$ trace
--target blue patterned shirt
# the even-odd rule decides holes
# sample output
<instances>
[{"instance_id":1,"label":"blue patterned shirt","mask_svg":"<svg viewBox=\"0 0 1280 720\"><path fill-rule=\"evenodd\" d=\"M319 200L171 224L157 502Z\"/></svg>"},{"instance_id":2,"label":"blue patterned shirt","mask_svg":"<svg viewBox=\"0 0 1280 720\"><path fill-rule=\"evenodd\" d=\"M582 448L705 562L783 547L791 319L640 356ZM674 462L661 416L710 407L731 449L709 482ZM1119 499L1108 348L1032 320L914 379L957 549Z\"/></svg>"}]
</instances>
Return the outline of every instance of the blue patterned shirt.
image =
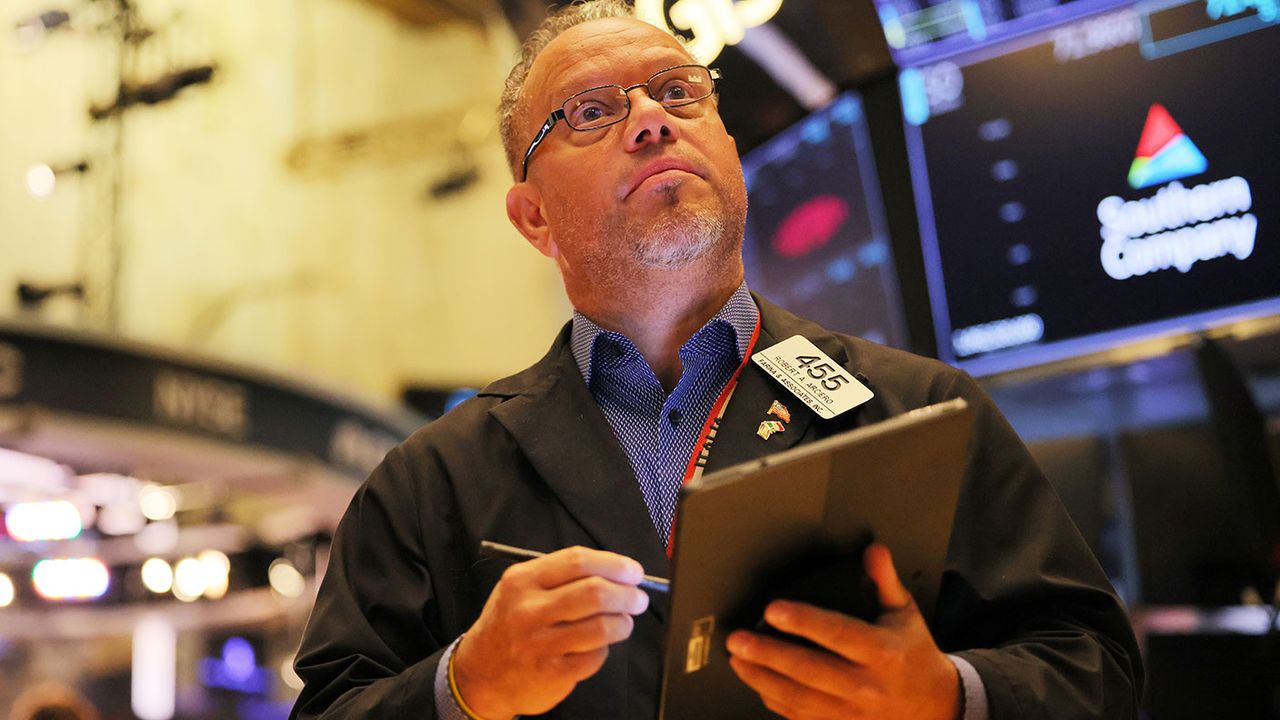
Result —
<instances>
[{"instance_id":1,"label":"blue patterned shirt","mask_svg":"<svg viewBox=\"0 0 1280 720\"><path fill-rule=\"evenodd\" d=\"M573 355L594 399L599 405L629 459L657 534L666 545L674 516L679 489L703 425L720 394L744 358L759 316L759 311L744 282L721 309L683 344L678 353L683 367L681 378L669 395L632 341L620 333L604 330L580 313L574 312L570 342Z\"/></svg>"}]
</instances>

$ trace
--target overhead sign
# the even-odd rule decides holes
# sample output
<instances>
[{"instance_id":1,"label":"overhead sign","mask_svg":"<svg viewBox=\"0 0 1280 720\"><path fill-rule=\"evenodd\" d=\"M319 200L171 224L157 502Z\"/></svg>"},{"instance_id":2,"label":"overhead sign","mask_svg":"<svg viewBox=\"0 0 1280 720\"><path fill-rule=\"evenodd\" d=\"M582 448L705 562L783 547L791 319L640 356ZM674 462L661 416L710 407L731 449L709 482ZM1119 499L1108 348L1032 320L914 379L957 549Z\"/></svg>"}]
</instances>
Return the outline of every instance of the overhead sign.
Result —
<instances>
[{"instance_id":1,"label":"overhead sign","mask_svg":"<svg viewBox=\"0 0 1280 720\"><path fill-rule=\"evenodd\" d=\"M355 477L365 477L386 453L419 426L422 419L397 411L390 411L245 368L95 336L29 327L8 326L0 321L0 411L8 405L43 408L85 416L150 425L311 456Z\"/></svg>"}]
</instances>

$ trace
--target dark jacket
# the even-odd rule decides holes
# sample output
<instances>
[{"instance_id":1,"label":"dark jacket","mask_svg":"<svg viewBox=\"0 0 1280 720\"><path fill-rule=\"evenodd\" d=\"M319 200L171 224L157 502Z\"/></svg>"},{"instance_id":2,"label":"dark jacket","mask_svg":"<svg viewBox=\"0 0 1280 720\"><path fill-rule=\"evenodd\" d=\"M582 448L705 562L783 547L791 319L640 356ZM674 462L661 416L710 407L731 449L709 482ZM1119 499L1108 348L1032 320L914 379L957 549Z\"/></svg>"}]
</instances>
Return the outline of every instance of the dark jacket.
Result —
<instances>
[{"instance_id":1,"label":"dark jacket","mask_svg":"<svg viewBox=\"0 0 1280 720\"><path fill-rule=\"evenodd\" d=\"M567 324L544 359L523 372L496 382L393 450L356 494L336 533L331 559L295 667L306 683L293 713L296 718L434 718L434 678L442 649L472 625L507 562L476 559L480 539L547 551L578 544L636 557L651 575L668 576L668 562L624 452L584 383L568 345ZM984 679L993 719L1135 718L1142 681L1139 655L1129 623L1109 584L1056 496L1009 425L970 377L943 364L828 331L757 298L763 316L759 349L801 333L852 373L865 377L876 398L831 421L818 418L797 400L787 430L764 444L755 434L762 410L787 393L754 364L747 364L718 432L707 472L953 397L965 397L976 413L965 477L934 622L934 634L941 649L966 657ZM637 620L631 640L613 647L601 672L581 684L548 718L655 718L665 609L656 603Z\"/></svg>"}]
</instances>

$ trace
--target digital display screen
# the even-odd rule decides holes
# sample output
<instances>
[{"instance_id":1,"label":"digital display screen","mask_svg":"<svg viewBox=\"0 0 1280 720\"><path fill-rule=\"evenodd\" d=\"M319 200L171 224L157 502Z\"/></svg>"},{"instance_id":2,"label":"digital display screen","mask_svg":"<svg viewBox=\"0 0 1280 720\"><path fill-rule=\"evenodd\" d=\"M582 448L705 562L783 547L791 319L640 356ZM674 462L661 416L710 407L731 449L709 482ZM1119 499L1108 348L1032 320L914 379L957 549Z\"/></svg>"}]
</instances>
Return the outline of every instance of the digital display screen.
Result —
<instances>
[{"instance_id":1,"label":"digital display screen","mask_svg":"<svg viewBox=\"0 0 1280 720\"><path fill-rule=\"evenodd\" d=\"M1066 23L1110 7L1125 4L1125 0L875 0L876 7L891 54L898 65L911 66L934 61L952 54L1003 41L1022 34Z\"/></svg>"},{"instance_id":2,"label":"digital display screen","mask_svg":"<svg viewBox=\"0 0 1280 720\"><path fill-rule=\"evenodd\" d=\"M1195 330L1231 319L1280 312L1280 95L1274 69L1280 58L1280 31L1274 7L1204 1L1151 3L1117 10L965 56L903 71L899 79L929 290L940 356L981 375L1099 350L1150 334Z\"/></svg>"},{"instance_id":3,"label":"digital display screen","mask_svg":"<svg viewBox=\"0 0 1280 720\"><path fill-rule=\"evenodd\" d=\"M832 329L905 349L908 343L897 281L862 103L851 91L838 97L833 103L742 157L749 202L744 257L748 285L755 291L791 311Z\"/></svg>"}]
</instances>

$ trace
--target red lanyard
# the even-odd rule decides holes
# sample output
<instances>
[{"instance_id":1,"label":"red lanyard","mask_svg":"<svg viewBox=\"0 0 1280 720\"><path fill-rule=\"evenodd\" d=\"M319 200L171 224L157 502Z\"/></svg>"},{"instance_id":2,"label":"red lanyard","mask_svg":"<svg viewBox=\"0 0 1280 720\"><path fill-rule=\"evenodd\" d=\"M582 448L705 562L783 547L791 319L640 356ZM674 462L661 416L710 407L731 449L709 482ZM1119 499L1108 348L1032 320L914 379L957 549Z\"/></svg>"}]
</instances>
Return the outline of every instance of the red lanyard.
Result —
<instances>
[{"instance_id":1,"label":"red lanyard","mask_svg":"<svg viewBox=\"0 0 1280 720\"><path fill-rule=\"evenodd\" d=\"M722 391L705 420L684 474L682 485L686 485L702 477L721 420L735 389L741 373L750 360L753 349L759 336L761 324L758 314L753 333L744 353L742 361ZM670 560L674 543L675 525L677 518L673 517L666 546L667 556Z\"/></svg>"}]
</instances>

